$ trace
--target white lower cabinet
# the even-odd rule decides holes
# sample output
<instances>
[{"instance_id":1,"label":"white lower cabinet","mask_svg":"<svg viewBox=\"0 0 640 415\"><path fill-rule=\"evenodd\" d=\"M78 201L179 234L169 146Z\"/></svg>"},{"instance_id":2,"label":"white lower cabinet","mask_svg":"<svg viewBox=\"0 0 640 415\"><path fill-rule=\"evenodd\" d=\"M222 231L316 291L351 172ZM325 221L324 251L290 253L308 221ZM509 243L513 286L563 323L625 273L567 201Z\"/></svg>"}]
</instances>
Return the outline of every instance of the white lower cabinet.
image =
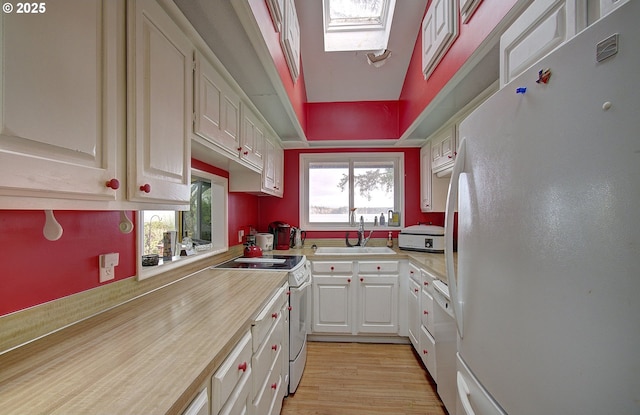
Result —
<instances>
[{"instance_id":1,"label":"white lower cabinet","mask_svg":"<svg viewBox=\"0 0 640 415\"><path fill-rule=\"evenodd\" d=\"M282 401L286 393L287 387L284 383L285 375L283 359L289 359L284 355L287 333L284 332L285 322L284 309L288 312L287 307L288 299L286 294L288 290L288 284L284 284L258 315L252 326L252 346L253 354L251 359L253 374L251 400L249 414L262 415L279 414L282 406Z\"/></svg>"},{"instance_id":2,"label":"white lower cabinet","mask_svg":"<svg viewBox=\"0 0 640 415\"><path fill-rule=\"evenodd\" d=\"M313 320L312 329L313 333L355 334L398 334L399 330L398 312L399 292L399 261L314 261L312 266L313 274Z\"/></svg>"},{"instance_id":3,"label":"white lower cabinet","mask_svg":"<svg viewBox=\"0 0 640 415\"><path fill-rule=\"evenodd\" d=\"M209 403L208 388L205 387L199 392L189 405L182 413L182 415L209 415Z\"/></svg>"},{"instance_id":4,"label":"white lower cabinet","mask_svg":"<svg viewBox=\"0 0 640 415\"><path fill-rule=\"evenodd\" d=\"M421 297L420 295L421 291L419 283L420 279L420 271L412 264L409 265L410 278L408 278L408 284L407 303L408 311L407 315L408 323L408 331L409 339L416 350L418 350L419 346L420 314L420 301Z\"/></svg>"},{"instance_id":5,"label":"white lower cabinet","mask_svg":"<svg viewBox=\"0 0 640 415\"><path fill-rule=\"evenodd\" d=\"M250 332L247 332L238 343L220 367L212 377L212 415L244 413L240 409L248 403L248 393L245 397L245 389L248 391L251 385L250 381L252 372L252 337Z\"/></svg>"},{"instance_id":6,"label":"white lower cabinet","mask_svg":"<svg viewBox=\"0 0 640 415\"><path fill-rule=\"evenodd\" d=\"M423 363L433 379L437 384L436 359L436 346L435 348L436 341L429 331L422 325L420 329L419 342L419 348L418 352L420 356Z\"/></svg>"}]
</instances>

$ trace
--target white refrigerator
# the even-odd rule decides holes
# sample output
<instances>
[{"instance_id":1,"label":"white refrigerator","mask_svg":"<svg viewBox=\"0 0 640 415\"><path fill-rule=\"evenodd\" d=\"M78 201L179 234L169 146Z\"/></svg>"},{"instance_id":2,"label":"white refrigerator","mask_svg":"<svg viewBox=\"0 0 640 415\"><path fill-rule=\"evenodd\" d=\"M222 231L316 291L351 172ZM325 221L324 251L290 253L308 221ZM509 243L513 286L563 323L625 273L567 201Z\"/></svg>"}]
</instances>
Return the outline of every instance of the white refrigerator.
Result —
<instances>
[{"instance_id":1,"label":"white refrigerator","mask_svg":"<svg viewBox=\"0 0 640 415\"><path fill-rule=\"evenodd\" d=\"M451 296L458 327L457 414L560 415L640 415L640 1L631 1L597 22L554 51L487 100L459 126L460 145L451 180L446 215L447 268ZM598 43L617 34L618 52L600 62L596 59ZM457 208L457 265L452 257L454 212ZM540 70L550 70L549 83L537 82ZM605 53L614 53L613 39L609 39Z\"/></svg>"}]
</instances>

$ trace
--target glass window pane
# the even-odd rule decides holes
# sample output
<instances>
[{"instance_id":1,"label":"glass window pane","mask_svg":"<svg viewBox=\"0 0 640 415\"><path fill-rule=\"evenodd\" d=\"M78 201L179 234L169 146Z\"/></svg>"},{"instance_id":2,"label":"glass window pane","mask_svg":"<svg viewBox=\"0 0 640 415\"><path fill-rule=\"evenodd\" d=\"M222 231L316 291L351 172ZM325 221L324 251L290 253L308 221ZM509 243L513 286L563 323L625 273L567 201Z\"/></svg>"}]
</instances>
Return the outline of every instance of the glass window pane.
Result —
<instances>
[{"instance_id":1,"label":"glass window pane","mask_svg":"<svg viewBox=\"0 0 640 415\"><path fill-rule=\"evenodd\" d=\"M142 211L143 225L143 255L152 254L158 254L162 258L163 244L163 233L167 231L176 231L176 211L148 211Z\"/></svg>"},{"instance_id":2,"label":"glass window pane","mask_svg":"<svg viewBox=\"0 0 640 415\"><path fill-rule=\"evenodd\" d=\"M331 21L340 20L342 21L356 23L364 21L374 20L378 21L381 20L383 9L384 0L330 0L330 17Z\"/></svg>"},{"instance_id":3,"label":"glass window pane","mask_svg":"<svg viewBox=\"0 0 640 415\"><path fill-rule=\"evenodd\" d=\"M192 176L191 193L191 204L190 211L186 211L182 213L183 223L183 237L189 236L196 244L206 244L211 243L212 226L211 207L212 202L211 181L196 176Z\"/></svg>"},{"instance_id":4,"label":"glass window pane","mask_svg":"<svg viewBox=\"0 0 640 415\"><path fill-rule=\"evenodd\" d=\"M310 223L343 223L348 221L349 209L349 167L348 162L311 162L309 165L309 210L308 214Z\"/></svg>"},{"instance_id":5,"label":"glass window pane","mask_svg":"<svg viewBox=\"0 0 640 415\"><path fill-rule=\"evenodd\" d=\"M365 222L373 222L375 217L379 217L381 213L387 214L388 210L394 210L394 163L391 161L358 161L354 163L354 206L356 209L356 215L358 220L363 215Z\"/></svg>"}]
</instances>

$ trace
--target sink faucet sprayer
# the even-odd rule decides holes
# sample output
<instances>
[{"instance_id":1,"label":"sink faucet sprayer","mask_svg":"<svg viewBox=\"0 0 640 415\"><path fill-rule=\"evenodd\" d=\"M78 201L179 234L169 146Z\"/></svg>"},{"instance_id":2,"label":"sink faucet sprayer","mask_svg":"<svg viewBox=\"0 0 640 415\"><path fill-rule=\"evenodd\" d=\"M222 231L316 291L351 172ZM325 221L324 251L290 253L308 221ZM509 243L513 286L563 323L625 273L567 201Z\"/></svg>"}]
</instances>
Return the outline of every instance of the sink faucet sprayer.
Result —
<instances>
[{"instance_id":1,"label":"sink faucet sprayer","mask_svg":"<svg viewBox=\"0 0 640 415\"><path fill-rule=\"evenodd\" d=\"M351 244L349 240L349 232L347 232L345 238L345 242L348 247L360 246L364 247L371 237L373 232L373 230L370 231L369 236L365 237L364 220L363 215L360 218L358 229L358 240L355 245Z\"/></svg>"}]
</instances>

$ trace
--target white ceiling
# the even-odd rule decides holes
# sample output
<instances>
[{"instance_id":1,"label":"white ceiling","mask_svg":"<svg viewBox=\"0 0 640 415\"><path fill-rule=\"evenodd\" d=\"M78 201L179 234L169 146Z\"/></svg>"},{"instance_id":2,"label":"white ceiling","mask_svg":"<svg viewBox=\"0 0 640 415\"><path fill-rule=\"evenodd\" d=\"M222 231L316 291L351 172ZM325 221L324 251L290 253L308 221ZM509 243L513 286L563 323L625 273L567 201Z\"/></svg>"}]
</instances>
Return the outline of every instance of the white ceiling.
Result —
<instances>
[{"instance_id":1,"label":"white ceiling","mask_svg":"<svg viewBox=\"0 0 640 415\"><path fill-rule=\"evenodd\" d=\"M368 64L365 52L323 52L322 0L295 0L301 31L301 57L308 102L337 102L398 100L428 0L397 0L388 48L393 54L382 67L376 68ZM273 64L265 63L268 53L265 46L256 41L256 28L245 16L241 18L232 4L245 4L247 0L173 0L182 11L225 67L280 137L285 147L309 146L291 109L283 100L284 90L274 74ZM411 139L422 141L473 98L498 78L498 57L495 39L492 45L484 46L485 51L472 59L464 73L441 93L409 130L404 133L402 139L410 139L397 143L387 140L388 145L411 145Z\"/></svg>"}]
</instances>

